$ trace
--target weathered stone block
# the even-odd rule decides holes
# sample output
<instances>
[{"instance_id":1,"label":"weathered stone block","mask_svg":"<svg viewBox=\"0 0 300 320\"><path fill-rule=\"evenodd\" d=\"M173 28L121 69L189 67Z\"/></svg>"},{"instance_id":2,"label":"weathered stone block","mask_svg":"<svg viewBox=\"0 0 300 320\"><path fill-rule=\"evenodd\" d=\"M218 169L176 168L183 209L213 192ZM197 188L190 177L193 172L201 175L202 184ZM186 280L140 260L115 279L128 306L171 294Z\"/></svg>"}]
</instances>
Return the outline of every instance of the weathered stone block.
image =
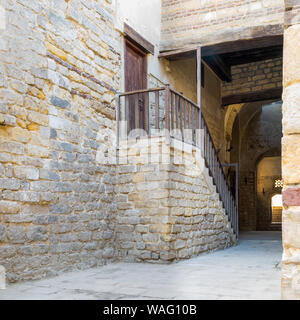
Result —
<instances>
[{"instance_id":1,"label":"weathered stone block","mask_svg":"<svg viewBox=\"0 0 300 320\"><path fill-rule=\"evenodd\" d=\"M38 169L34 167L24 167L16 166L14 169L14 173L17 178L24 179L35 180L39 179L39 169Z\"/></svg>"},{"instance_id":2,"label":"weathered stone block","mask_svg":"<svg viewBox=\"0 0 300 320\"><path fill-rule=\"evenodd\" d=\"M3 189L14 190L18 190L20 187L20 181L18 179L8 178L10 179L2 178L0 180L0 187Z\"/></svg>"},{"instance_id":3,"label":"weathered stone block","mask_svg":"<svg viewBox=\"0 0 300 320\"><path fill-rule=\"evenodd\" d=\"M0 225L0 241L4 241L5 240L6 230L6 229L4 225Z\"/></svg>"},{"instance_id":4,"label":"weathered stone block","mask_svg":"<svg viewBox=\"0 0 300 320\"><path fill-rule=\"evenodd\" d=\"M15 214L19 212L20 208L21 208L19 203L11 201L8 201L0 200L0 214Z\"/></svg>"},{"instance_id":5,"label":"weathered stone block","mask_svg":"<svg viewBox=\"0 0 300 320\"><path fill-rule=\"evenodd\" d=\"M282 107L283 117L283 130L284 134L300 134L300 83L294 83L284 89L283 94L283 100L284 102Z\"/></svg>"},{"instance_id":6,"label":"weathered stone block","mask_svg":"<svg viewBox=\"0 0 300 320\"><path fill-rule=\"evenodd\" d=\"M284 36L283 59L283 86L286 87L300 80L300 57L299 53L300 47L300 24L287 28L284 32Z\"/></svg>"},{"instance_id":7,"label":"weathered stone block","mask_svg":"<svg viewBox=\"0 0 300 320\"><path fill-rule=\"evenodd\" d=\"M40 169L40 178L43 179L57 181L61 180L60 179L59 175L55 172L47 169L42 169L44 168Z\"/></svg>"},{"instance_id":8,"label":"weathered stone block","mask_svg":"<svg viewBox=\"0 0 300 320\"><path fill-rule=\"evenodd\" d=\"M7 236L11 243L24 243L25 241L25 234L24 227L22 226L8 226L7 231Z\"/></svg>"},{"instance_id":9,"label":"weathered stone block","mask_svg":"<svg viewBox=\"0 0 300 320\"><path fill-rule=\"evenodd\" d=\"M285 184L296 184L300 183L300 134L296 135L292 135L284 136L282 140L282 173L283 179Z\"/></svg>"},{"instance_id":10,"label":"weathered stone block","mask_svg":"<svg viewBox=\"0 0 300 320\"><path fill-rule=\"evenodd\" d=\"M4 267L0 265L0 290L3 289L7 288L6 287L6 271Z\"/></svg>"},{"instance_id":11,"label":"weathered stone block","mask_svg":"<svg viewBox=\"0 0 300 320\"><path fill-rule=\"evenodd\" d=\"M47 231L48 233L47 227L37 226L31 226L26 229L26 236L29 241L44 241L48 239L48 236Z\"/></svg>"}]
</instances>

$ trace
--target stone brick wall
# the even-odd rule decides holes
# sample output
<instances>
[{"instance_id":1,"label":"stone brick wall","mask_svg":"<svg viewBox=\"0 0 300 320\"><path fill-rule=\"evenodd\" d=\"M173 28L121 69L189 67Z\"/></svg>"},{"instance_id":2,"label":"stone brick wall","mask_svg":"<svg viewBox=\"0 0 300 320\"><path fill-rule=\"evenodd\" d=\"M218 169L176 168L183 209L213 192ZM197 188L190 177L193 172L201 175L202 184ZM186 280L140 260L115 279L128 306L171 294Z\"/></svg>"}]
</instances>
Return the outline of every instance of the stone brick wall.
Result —
<instances>
[{"instance_id":1,"label":"stone brick wall","mask_svg":"<svg viewBox=\"0 0 300 320\"><path fill-rule=\"evenodd\" d=\"M116 241L118 257L125 261L143 261L163 263L189 258L204 252L224 248L235 243L235 239L212 182L206 182L211 178L207 176L207 170L203 164L203 160L191 146L187 146L185 153L180 150L181 143L176 147L176 140L157 137L150 140L144 139L129 144L121 145L120 156L120 163L125 163L118 168L118 209L116 233Z\"/></svg>"},{"instance_id":2,"label":"stone brick wall","mask_svg":"<svg viewBox=\"0 0 300 320\"><path fill-rule=\"evenodd\" d=\"M189 257L198 253L227 246L232 243L225 215L216 199L216 193L209 191L201 179L192 178L190 173L185 176L181 167L165 165L154 168L137 164L126 166L100 162L108 155L112 155L116 152L115 95L122 87L123 67L122 63L123 39L121 28L116 27L115 2L110 0L34 1L25 0L11 1L0 0L5 13L0 30L0 262L6 269L8 282L45 277L72 269L93 267L120 259L167 261ZM179 89L184 81L183 92L191 98L195 97L195 78L190 86L184 69L195 70L193 61L180 66L176 63L170 63L165 70L158 68L157 56L152 56L150 60L149 86L173 81L175 89ZM179 212L175 214L174 206L181 194L185 198ZM175 179L180 176L182 185ZM175 190L176 185L184 189Z\"/></svg>"},{"instance_id":3,"label":"stone brick wall","mask_svg":"<svg viewBox=\"0 0 300 320\"><path fill-rule=\"evenodd\" d=\"M285 17L286 27L284 34L283 75L283 120L282 159L282 172L284 184L283 195L283 250L284 248L282 263L282 299L300 299L300 198L300 129L300 32L300 25L299 14L300 4L298 0L286 0L286 13Z\"/></svg>"},{"instance_id":4,"label":"stone brick wall","mask_svg":"<svg viewBox=\"0 0 300 320\"><path fill-rule=\"evenodd\" d=\"M114 146L114 123L115 91L119 88L120 68L120 34L113 29L114 9L112 1L21 1L0 1L0 5L5 8L5 26L0 31L0 221L0 262L7 270L8 281L38 278L74 268L85 268L100 265L114 259L114 223L111 217L117 209L113 199L115 167L103 166L96 161L97 151L105 152Z\"/></svg>"},{"instance_id":5,"label":"stone brick wall","mask_svg":"<svg viewBox=\"0 0 300 320\"><path fill-rule=\"evenodd\" d=\"M236 40L243 38L259 36L259 32L264 29L266 33L273 34L282 33L283 29L284 11L284 0L238 0L240 1L228 0L162 0L162 31L161 50L168 50L191 46L195 46L196 43L207 44Z\"/></svg>"},{"instance_id":6,"label":"stone brick wall","mask_svg":"<svg viewBox=\"0 0 300 320\"><path fill-rule=\"evenodd\" d=\"M231 70L232 76L232 82L227 83L223 81L222 90L222 96L230 95L238 93L244 93L276 88L282 88L282 58L278 58L276 59L272 59L240 65L232 66Z\"/></svg>"}]
</instances>

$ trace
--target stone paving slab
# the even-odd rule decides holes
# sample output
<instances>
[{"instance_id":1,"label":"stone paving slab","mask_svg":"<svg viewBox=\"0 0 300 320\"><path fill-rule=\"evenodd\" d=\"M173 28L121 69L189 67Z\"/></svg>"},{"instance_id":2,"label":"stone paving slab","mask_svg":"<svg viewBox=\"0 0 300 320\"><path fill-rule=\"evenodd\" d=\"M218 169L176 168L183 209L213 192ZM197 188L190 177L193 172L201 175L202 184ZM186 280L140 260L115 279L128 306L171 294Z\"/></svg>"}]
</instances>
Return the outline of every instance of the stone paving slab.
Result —
<instances>
[{"instance_id":1,"label":"stone paving slab","mask_svg":"<svg viewBox=\"0 0 300 320\"><path fill-rule=\"evenodd\" d=\"M281 238L281 232L259 232L255 233L241 233L239 245L224 250L202 255L192 259L168 265L125 263L117 263L82 271L69 272L53 278L9 285L6 290L0 290L0 299L44 299L48 300L57 299L111 299L115 300L130 299L271 299L280 299L280 282L281 272L280 268L282 251Z\"/></svg>"}]
</instances>

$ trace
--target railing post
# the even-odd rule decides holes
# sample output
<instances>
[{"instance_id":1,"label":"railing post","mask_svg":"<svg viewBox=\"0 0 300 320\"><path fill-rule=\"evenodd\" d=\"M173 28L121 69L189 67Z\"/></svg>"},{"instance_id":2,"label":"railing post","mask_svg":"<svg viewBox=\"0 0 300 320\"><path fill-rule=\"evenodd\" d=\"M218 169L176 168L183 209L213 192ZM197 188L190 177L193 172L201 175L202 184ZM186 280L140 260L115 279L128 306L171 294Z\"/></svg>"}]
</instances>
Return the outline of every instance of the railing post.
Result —
<instances>
[{"instance_id":1,"label":"railing post","mask_svg":"<svg viewBox=\"0 0 300 320\"><path fill-rule=\"evenodd\" d=\"M117 137L116 146L118 150L119 148L119 143L120 127L120 97L119 93L117 93L116 98L116 116L117 132Z\"/></svg>"},{"instance_id":2,"label":"railing post","mask_svg":"<svg viewBox=\"0 0 300 320\"><path fill-rule=\"evenodd\" d=\"M235 180L236 186L236 200L235 198L236 206L236 235L238 239L239 229L238 221L239 207L239 164L237 163L235 164L236 170L236 182Z\"/></svg>"},{"instance_id":3,"label":"railing post","mask_svg":"<svg viewBox=\"0 0 300 320\"><path fill-rule=\"evenodd\" d=\"M155 92L155 129L157 129L158 131L159 127L159 91L157 92Z\"/></svg>"},{"instance_id":4,"label":"railing post","mask_svg":"<svg viewBox=\"0 0 300 320\"><path fill-rule=\"evenodd\" d=\"M202 111L201 94L201 58L201 47L197 47L197 103L199 108L200 114L201 115L202 115ZM201 119L199 124L201 126L198 128L202 129L201 121Z\"/></svg>"},{"instance_id":5,"label":"railing post","mask_svg":"<svg viewBox=\"0 0 300 320\"><path fill-rule=\"evenodd\" d=\"M167 84L165 90L165 119L166 123L165 126L167 130L170 130L169 112L169 108L170 94L170 86L171 85Z\"/></svg>"}]
</instances>

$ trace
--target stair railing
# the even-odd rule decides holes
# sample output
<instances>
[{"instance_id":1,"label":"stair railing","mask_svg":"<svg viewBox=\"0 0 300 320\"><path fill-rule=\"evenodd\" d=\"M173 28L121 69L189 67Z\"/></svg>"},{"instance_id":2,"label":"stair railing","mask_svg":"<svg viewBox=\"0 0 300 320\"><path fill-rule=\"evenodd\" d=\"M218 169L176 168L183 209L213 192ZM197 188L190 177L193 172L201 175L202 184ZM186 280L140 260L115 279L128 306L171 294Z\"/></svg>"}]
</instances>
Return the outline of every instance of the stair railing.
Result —
<instances>
[{"instance_id":1,"label":"stair railing","mask_svg":"<svg viewBox=\"0 0 300 320\"><path fill-rule=\"evenodd\" d=\"M117 147L119 144L119 140L122 135L121 131L127 135L131 129L143 129L150 137L154 129L157 130L166 129L177 134L173 137L200 148L202 156L213 180L216 189L232 227L238 238L238 198L233 196L225 175L223 166L219 158L218 151L215 147L208 125L198 105L180 93L167 86L162 87L132 91L119 94L116 117L117 121ZM125 122L126 128L121 130L120 122Z\"/></svg>"}]
</instances>

